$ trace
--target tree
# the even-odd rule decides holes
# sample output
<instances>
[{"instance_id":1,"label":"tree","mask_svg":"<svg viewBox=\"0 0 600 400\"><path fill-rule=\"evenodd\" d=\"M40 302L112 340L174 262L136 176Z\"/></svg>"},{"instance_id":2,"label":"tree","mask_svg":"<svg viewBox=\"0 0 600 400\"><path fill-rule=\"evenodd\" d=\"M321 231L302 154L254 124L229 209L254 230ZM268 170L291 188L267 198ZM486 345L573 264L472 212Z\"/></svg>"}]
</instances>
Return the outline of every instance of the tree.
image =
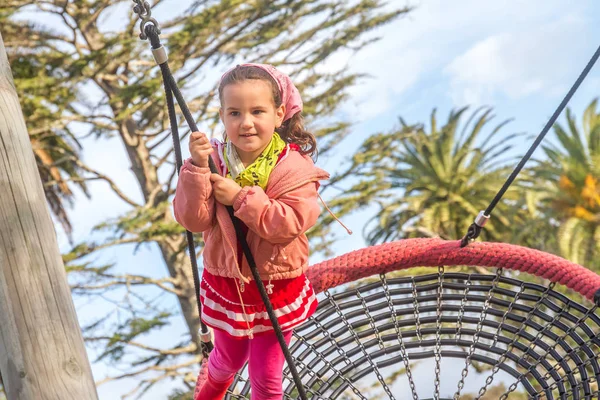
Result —
<instances>
[{"instance_id":1,"label":"tree","mask_svg":"<svg viewBox=\"0 0 600 400\"><path fill-rule=\"evenodd\" d=\"M557 239L561 255L569 260L591 268L600 269L600 262L597 255L600 250L600 114L597 110L598 104L597 99L592 101L583 114L581 131L571 110L566 110L566 127L558 123L553 126L557 140L556 144L549 143L544 146L544 151L547 158L539 161L534 169L537 184L534 188L541 193L540 205L547 219L554 220L558 228Z\"/></svg>"},{"instance_id":2,"label":"tree","mask_svg":"<svg viewBox=\"0 0 600 400\"><path fill-rule=\"evenodd\" d=\"M66 209L74 200L74 193L68 183L70 181L87 195L86 183L82 178L82 170L73 159L78 157L79 144L68 124L73 121L72 103L76 98L76 82L71 82L60 72L65 57L52 52L43 37L29 37L21 35L21 27L14 24L2 24L4 34L9 40L9 59L13 73L17 77L15 81L17 92L21 94L20 99L22 109L27 118L31 143L36 160L39 174L42 180L45 194L51 211L67 235L71 235L72 227ZM0 7L0 21L5 20L15 12L16 8L10 7ZM19 52L11 52L10 48L18 48ZM28 48L27 43L37 44ZM31 56L36 52L36 57Z\"/></svg>"},{"instance_id":3,"label":"tree","mask_svg":"<svg viewBox=\"0 0 600 400\"><path fill-rule=\"evenodd\" d=\"M506 163L514 158L512 140L516 135L512 134L493 141L508 121L496 125L487 135L483 134L489 122L493 117L490 109L481 109L473 112L467 121L462 123L467 107L451 112L444 125L438 126L435 109L431 116L429 130L422 124L409 125L400 117L400 127L391 132L377 134L366 139L353 158L349 168L334 178L331 183L337 187L348 185L330 204L342 215L357 211L370 205L376 205L377 209L369 224L365 225L365 236L370 244L410 237L440 237L448 239L460 239L479 211L485 209L508 175L511 166ZM511 220L509 202L515 202L519 197L515 190L510 189L482 234L489 239L503 239L509 234Z\"/></svg>"},{"instance_id":4,"label":"tree","mask_svg":"<svg viewBox=\"0 0 600 400\"><path fill-rule=\"evenodd\" d=\"M0 227L0 359L0 370L4 376L0 382L11 399L49 398L72 399L98 399L76 314L70 294L51 219L46 204L29 143L27 132L2 39L0 35Z\"/></svg>"},{"instance_id":5,"label":"tree","mask_svg":"<svg viewBox=\"0 0 600 400\"><path fill-rule=\"evenodd\" d=\"M99 359L122 365L127 372L106 380L137 376L140 380L137 393L141 394L161 379L185 376L186 384L191 385L200 356L197 346L198 319L191 272L181 228L174 221L170 208L176 174L172 150L168 146L169 130L160 74L150 58L147 44L137 38L138 21L130 14L119 27L103 22L122 13L129 2L104 0L42 2L30 0L10 0L0 8L2 27L10 33L7 42L10 58L17 60L16 79L23 91L27 81L54 86L46 92L30 92L33 104L43 104L56 122L48 131L63 139L91 135L101 139L117 137L125 149L132 172L138 184L141 201L130 195L110 177L86 165L75 152L61 151L62 158L51 162L52 166L70 166L81 175L68 176L68 170L58 170L63 181L72 183L102 180L130 207L130 211L96 227L105 239L80 243L64 256L75 296L101 296L121 290L131 302L119 305L86 329L87 340L101 347ZM197 1L185 11L180 1L156 0L153 14L161 21L162 39L169 51L170 65L198 124L214 131L218 125L215 85L202 83L203 77L210 71L222 72L237 60L267 62L278 66L293 76L304 96L306 117L320 141L321 154L325 153L348 133L348 123L326 119L346 96L346 89L361 77L342 70L328 71L324 65L332 55L344 50L358 51L376 39L370 31L406 13L408 9L388 9L381 0L346 1L304 0L248 1L214 0ZM95 265L90 258L105 249L127 244L156 245L169 273L163 278L118 273L112 265ZM176 312L161 308L153 302L153 295L173 295L179 304L188 334L178 343L160 348L144 343L143 336L169 324ZM41 129L48 120L34 118L29 124L33 130ZM32 11L38 17L34 20L26 19ZM184 130L182 140L190 133Z\"/></svg>"}]
</instances>

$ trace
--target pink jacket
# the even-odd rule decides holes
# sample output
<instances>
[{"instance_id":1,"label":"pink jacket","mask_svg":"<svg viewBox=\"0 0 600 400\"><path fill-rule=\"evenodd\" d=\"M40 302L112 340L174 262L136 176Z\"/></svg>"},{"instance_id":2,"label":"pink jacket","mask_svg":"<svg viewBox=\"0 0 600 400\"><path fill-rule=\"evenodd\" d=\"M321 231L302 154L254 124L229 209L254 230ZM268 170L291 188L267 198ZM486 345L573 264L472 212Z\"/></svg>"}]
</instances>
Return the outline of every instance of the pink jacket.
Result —
<instances>
[{"instance_id":1,"label":"pink jacket","mask_svg":"<svg viewBox=\"0 0 600 400\"><path fill-rule=\"evenodd\" d=\"M257 186L244 187L236 198L233 206L235 215L248 226L247 242L256 262L261 279L289 279L301 275L308 266L309 247L305 232L315 224L320 213L317 188L320 180L328 179L330 174L315 166L310 158L290 149L279 162L270 175L266 191ZM246 283L253 278L245 256L240 271L237 258L237 240L234 228L225 206L214 200L209 169L197 167L188 158L181 169L175 197L173 201L175 217L178 222L191 232L203 232L205 247L203 254L203 264L207 271L214 275L241 279ZM212 154L221 175L224 168L219 156L220 148Z\"/></svg>"}]
</instances>

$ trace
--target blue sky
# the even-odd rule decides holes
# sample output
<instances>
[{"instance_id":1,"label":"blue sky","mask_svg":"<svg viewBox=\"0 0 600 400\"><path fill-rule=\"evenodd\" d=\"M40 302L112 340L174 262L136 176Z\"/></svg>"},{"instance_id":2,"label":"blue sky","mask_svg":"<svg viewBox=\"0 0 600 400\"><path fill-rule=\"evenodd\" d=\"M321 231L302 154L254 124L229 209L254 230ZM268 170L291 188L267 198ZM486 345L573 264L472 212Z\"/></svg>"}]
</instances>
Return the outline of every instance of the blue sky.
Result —
<instances>
[{"instance_id":1,"label":"blue sky","mask_svg":"<svg viewBox=\"0 0 600 400\"><path fill-rule=\"evenodd\" d=\"M334 57L324 68L335 69L348 65L352 71L369 73L369 77L352 89L350 98L340 109L338 117L354 122L353 133L337 148L334 155L319 160L320 165L333 172L351 156L364 138L371 134L392 129L400 116L411 122L426 122L433 108L437 108L439 119L443 120L451 109L468 105L494 107L498 122L511 118L515 120L503 131L507 135L513 132L538 133L550 116L600 43L600 28L597 22L600 14L600 3L591 0L574 2L554 0L515 0L510 3L474 0L432 0L412 1L390 0L390 6L410 5L416 7L413 12L376 32L383 39L356 55L345 53ZM71 212L75 241L89 238L91 228L98 223L119 215L128 209L102 182L91 183L93 199L89 201L81 197ZM131 188L126 192L140 199L121 145L115 140L96 141L89 139L84 142L83 160L112 177L118 184ZM130 246L106 250L97 256L99 262L115 262L119 271L161 277L167 273L157 251L151 247L141 249L134 255ZM569 105L578 117L594 97L598 96L600 85L600 66L596 66ZM356 233L349 238L341 228L336 228L336 235L343 238L332 250L337 254L364 247L360 232L368 215L362 214L346 222ZM147 339L154 344L170 343L182 337L185 330L178 317L162 334ZM100 386L99 393L101 399L115 399L132 388L131 381ZM84 324L98 314L105 305L95 302L91 304L77 304L80 319ZM171 389L168 383L158 386L142 398L146 400L164 399ZM100 380L108 373L116 373L100 365L94 365L95 380ZM66 239L60 230L58 234L62 250L69 249ZM171 300L165 297L162 306L169 307ZM524 152L529 143L523 142Z\"/></svg>"}]
</instances>

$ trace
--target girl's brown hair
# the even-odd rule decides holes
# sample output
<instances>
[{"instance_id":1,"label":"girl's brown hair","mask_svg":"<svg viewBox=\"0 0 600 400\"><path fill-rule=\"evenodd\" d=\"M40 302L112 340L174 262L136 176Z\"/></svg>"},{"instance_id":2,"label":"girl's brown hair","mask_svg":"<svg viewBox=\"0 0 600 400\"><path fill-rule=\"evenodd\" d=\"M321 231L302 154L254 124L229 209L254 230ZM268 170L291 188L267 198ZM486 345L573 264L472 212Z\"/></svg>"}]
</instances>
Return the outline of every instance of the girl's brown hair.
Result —
<instances>
[{"instance_id":1,"label":"girl's brown hair","mask_svg":"<svg viewBox=\"0 0 600 400\"><path fill-rule=\"evenodd\" d=\"M305 155L314 156L317 152L316 139L313 134L306 130L304 126L304 119L301 112L298 112L280 126L276 131L285 142L297 144L300 148L300 152ZM219 86L219 97L222 105L223 103L223 91L225 86L250 79L267 81L271 85L274 103L276 108L281 106L282 100L278 85L269 73L260 68L252 66L238 66L225 75Z\"/></svg>"}]
</instances>

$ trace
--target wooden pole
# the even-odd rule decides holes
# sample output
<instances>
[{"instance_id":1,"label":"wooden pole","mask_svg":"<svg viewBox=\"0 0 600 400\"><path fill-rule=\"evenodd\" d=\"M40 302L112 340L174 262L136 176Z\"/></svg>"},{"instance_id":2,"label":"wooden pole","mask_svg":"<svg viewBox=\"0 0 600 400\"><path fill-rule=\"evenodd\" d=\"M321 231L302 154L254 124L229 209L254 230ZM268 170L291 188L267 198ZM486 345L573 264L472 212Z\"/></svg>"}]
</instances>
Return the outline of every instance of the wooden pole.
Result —
<instances>
[{"instance_id":1,"label":"wooden pole","mask_svg":"<svg viewBox=\"0 0 600 400\"><path fill-rule=\"evenodd\" d=\"M59 249L54 228L47 205L12 76L2 38L0 33L0 370L8 400L97 400L97 394Z\"/></svg>"}]
</instances>

